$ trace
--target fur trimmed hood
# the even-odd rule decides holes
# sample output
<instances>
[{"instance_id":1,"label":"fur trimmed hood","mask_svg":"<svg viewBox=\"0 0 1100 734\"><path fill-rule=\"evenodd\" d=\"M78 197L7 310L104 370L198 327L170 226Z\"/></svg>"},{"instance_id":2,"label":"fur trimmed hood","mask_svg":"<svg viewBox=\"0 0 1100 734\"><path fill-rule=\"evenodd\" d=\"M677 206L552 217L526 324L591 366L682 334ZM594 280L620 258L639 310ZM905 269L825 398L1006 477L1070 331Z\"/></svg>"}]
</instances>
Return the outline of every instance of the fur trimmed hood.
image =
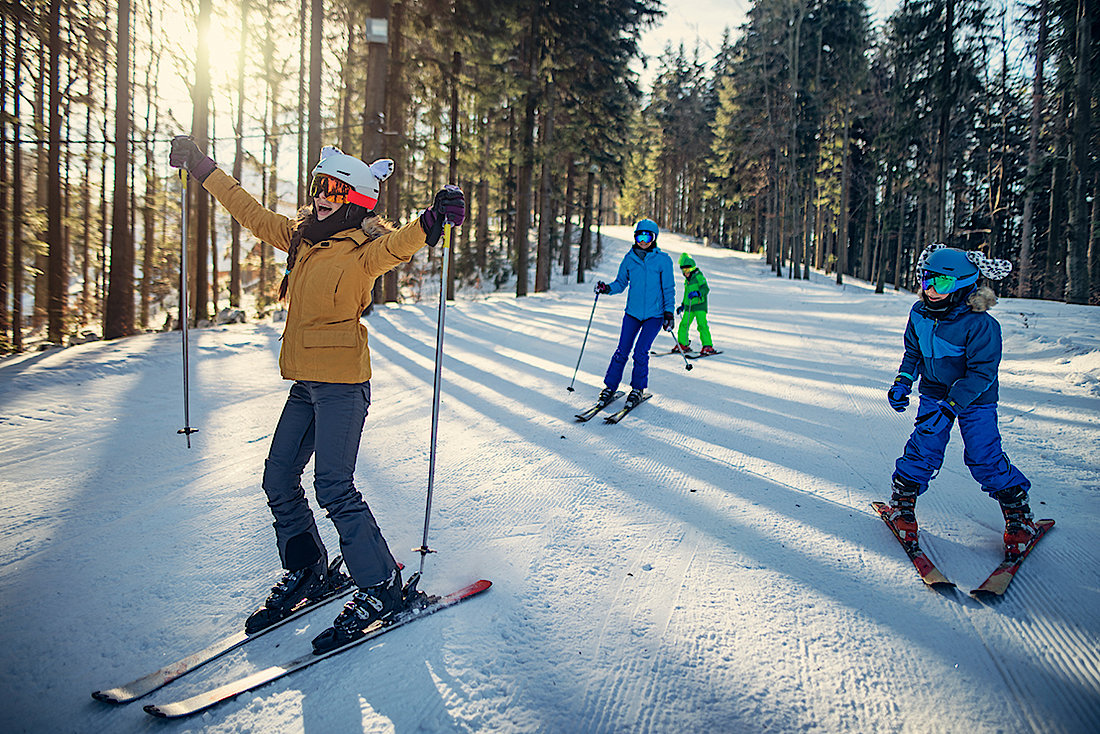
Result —
<instances>
[{"instance_id":1,"label":"fur trimmed hood","mask_svg":"<svg viewBox=\"0 0 1100 734\"><path fill-rule=\"evenodd\" d=\"M372 241L380 237L397 231L397 227L390 222L379 215L375 214L366 216L360 225L362 230L367 237L368 241Z\"/></svg>"},{"instance_id":2,"label":"fur trimmed hood","mask_svg":"<svg viewBox=\"0 0 1100 734\"><path fill-rule=\"evenodd\" d=\"M988 285L982 284L968 297L967 302L970 307L974 312L981 313L990 310L998 301L998 297Z\"/></svg>"}]
</instances>

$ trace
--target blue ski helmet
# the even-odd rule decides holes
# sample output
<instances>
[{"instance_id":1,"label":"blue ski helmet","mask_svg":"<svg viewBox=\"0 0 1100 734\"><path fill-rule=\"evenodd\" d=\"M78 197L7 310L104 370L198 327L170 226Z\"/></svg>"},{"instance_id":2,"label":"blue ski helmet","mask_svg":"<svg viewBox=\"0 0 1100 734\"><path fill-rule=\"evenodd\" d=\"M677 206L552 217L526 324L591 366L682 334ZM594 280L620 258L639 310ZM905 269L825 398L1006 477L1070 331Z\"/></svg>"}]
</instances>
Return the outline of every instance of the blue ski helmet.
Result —
<instances>
[{"instance_id":1,"label":"blue ski helmet","mask_svg":"<svg viewBox=\"0 0 1100 734\"><path fill-rule=\"evenodd\" d=\"M930 285L939 293L945 295L966 289L976 283L980 275L979 269L963 251L952 248L942 247L935 250L925 259L921 276L922 289L927 289Z\"/></svg>"},{"instance_id":2,"label":"blue ski helmet","mask_svg":"<svg viewBox=\"0 0 1100 734\"><path fill-rule=\"evenodd\" d=\"M636 240L639 232L648 232L652 234L652 241L655 242L659 233L659 228L655 222L647 218L638 221L634 228L634 232Z\"/></svg>"}]
</instances>

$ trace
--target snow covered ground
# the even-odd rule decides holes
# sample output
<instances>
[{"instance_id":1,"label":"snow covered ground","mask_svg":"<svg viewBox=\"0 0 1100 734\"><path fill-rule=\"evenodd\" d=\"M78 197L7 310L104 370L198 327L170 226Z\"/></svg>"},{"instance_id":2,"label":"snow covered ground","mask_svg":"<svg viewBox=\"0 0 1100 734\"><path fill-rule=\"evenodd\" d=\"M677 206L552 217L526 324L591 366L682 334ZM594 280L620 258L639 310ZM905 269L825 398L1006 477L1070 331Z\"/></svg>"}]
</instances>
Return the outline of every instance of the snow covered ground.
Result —
<instances>
[{"instance_id":1,"label":"snow covered ground","mask_svg":"<svg viewBox=\"0 0 1100 734\"><path fill-rule=\"evenodd\" d=\"M489 593L186 721L155 722L139 705L175 700L301 653L338 610L333 604L127 707L93 702L90 691L124 683L236 629L279 574L267 507L258 484L268 443L288 388L277 372L280 324L252 323L192 331L191 423L200 429L188 451L183 440L179 334L155 334L14 357L0 363L0 730L4 732L740 732L1095 732L1100 730L1100 309L1005 298L995 310L1005 334L1000 417L1007 452L1033 482L1033 508L1059 523L1027 561L1004 599L980 603L967 594L999 561L1002 519L964 468L957 433L942 472L918 506L926 549L960 591L929 591L868 503L888 496L889 474L912 424L887 406L884 394L901 356L901 333L913 296L814 275L809 282L775 278L759 258L664 234L663 249L693 254L711 283L711 324L721 356L697 361L689 373L677 355L653 358L650 400L618 426L572 421L595 396L618 332L624 297L600 298L574 392L567 392L593 302L591 282L521 299L504 294L458 301L447 312L440 437L426 589L444 592L481 576L495 581ZM437 305L428 303L382 307L368 319L376 377L356 478L397 556L415 568L423 528ZM628 230L614 227L598 277L609 279L625 249ZM338 547L330 523L320 521L330 549Z\"/></svg>"}]
</instances>

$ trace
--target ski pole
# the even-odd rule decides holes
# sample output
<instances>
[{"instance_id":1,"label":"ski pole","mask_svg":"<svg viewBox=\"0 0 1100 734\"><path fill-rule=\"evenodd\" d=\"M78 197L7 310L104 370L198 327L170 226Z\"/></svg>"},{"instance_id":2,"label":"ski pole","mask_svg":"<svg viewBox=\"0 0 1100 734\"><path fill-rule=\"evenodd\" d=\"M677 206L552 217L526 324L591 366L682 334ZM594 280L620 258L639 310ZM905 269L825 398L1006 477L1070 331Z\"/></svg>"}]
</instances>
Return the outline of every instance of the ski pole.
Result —
<instances>
[{"instance_id":1,"label":"ski pole","mask_svg":"<svg viewBox=\"0 0 1100 734\"><path fill-rule=\"evenodd\" d=\"M199 429L190 427L189 416L189 397L188 322L187 245L187 221L188 217L187 200L187 179L188 175L186 169L180 168L181 186L181 229L180 318L182 341L183 371L183 398L185 426L176 432L186 436L187 448L191 449L190 435Z\"/></svg>"},{"instance_id":2,"label":"ski pole","mask_svg":"<svg viewBox=\"0 0 1100 734\"><path fill-rule=\"evenodd\" d=\"M567 391L571 392L575 391L573 386L582 359L584 350L591 326L600 293L596 293L590 316L578 358L576 367L570 384L567 388Z\"/></svg>"},{"instance_id":3,"label":"ski pole","mask_svg":"<svg viewBox=\"0 0 1100 734\"><path fill-rule=\"evenodd\" d=\"M420 567L416 574L418 578L423 572L426 554L435 552L427 546L434 485L441 386L442 352L444 334L448 269L449 264L452 223L445 220L442 238L442 265L441 284L438 319L434 377L428 484L422 546L413 550L421 554Z\"/></svg>"}]
</instances>

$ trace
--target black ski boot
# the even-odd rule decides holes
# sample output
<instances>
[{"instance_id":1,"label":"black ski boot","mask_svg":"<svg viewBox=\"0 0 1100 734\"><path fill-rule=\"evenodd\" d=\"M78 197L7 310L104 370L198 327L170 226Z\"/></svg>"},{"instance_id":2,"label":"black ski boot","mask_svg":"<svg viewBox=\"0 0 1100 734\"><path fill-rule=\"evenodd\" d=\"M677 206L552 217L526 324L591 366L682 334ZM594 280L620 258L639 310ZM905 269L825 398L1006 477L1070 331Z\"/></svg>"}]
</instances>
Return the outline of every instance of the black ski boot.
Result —
<instances>
[{"instance_id":1,"label":"black ski boot","mask_svg":"<svg viewBox=\"0 0 1100 734\"><path fill-rule=\"evenodd\" d=\"M614 388L606 387L599 394L597 402L605 405L610 403L614 399L616 390Z\"/></svg>"},{"instance_id":2,"label":"black ski boot","mask_svg":"<svg viewBox=\"0 0 1100 734\"><path fill-rule=\"evenodd\" d=\"M315 654L322 654L348 643L360 636L364 630L378 622L387 623L406 606L402 592L401 571L396 567L388 579L374 586L359 588L333 622L333 626L323 632L312 641Z\"/></svg>"},{"instance_id":3,"label":"black ski boot","mask_svg":"<svg viewBox=\"0 0 1100 734\"><path fill-rule=\"evenodd\" d=\"M1005 521L1004 543L1006 557L1013 558L1023 553L1034 536L1038 533L1029 504L1028 494L1021 485L1003 490L992 495L999 502Z\"/></svg>"},{"instance_id":4,"label":"black ski boot","mask_svg":"<svg viewBox=\"0 0 1100 734\"><path fill-rule=\"evenodd\" d=\"M892 511L888 517L901 536L904 543L916 545L918 541L918 527L915 515L915 506L919 487L898 477L893 478L893 493L889 504Z\"/></svg>"},{"instance_id":5,"label":"black ski boot","mask_svg":"<svg viewBox=\"0 0 1100 734\"><path fill-rule=\"evenodd\" d=\"M639 389L632 389L628 395L625 402L625 406L632 409L638 405L642 401L643 391Z\"/></svg>"},{"instance_id":6,"label":"black ski boot","mask_svg":"<svg viewBox=\"0 0 1100 734\"><path fill-rule=\"evenodd\" d=\"M280 580L272 589L263 606L251 614L246 621L245 628L246 633L253 634L285 618L311 599L325 594L329 588L329 569L324 558L309 567L293 571L286 571ZM346 583L346 577L336 571L340 575Z\"/></svg>"}]
</instances>

